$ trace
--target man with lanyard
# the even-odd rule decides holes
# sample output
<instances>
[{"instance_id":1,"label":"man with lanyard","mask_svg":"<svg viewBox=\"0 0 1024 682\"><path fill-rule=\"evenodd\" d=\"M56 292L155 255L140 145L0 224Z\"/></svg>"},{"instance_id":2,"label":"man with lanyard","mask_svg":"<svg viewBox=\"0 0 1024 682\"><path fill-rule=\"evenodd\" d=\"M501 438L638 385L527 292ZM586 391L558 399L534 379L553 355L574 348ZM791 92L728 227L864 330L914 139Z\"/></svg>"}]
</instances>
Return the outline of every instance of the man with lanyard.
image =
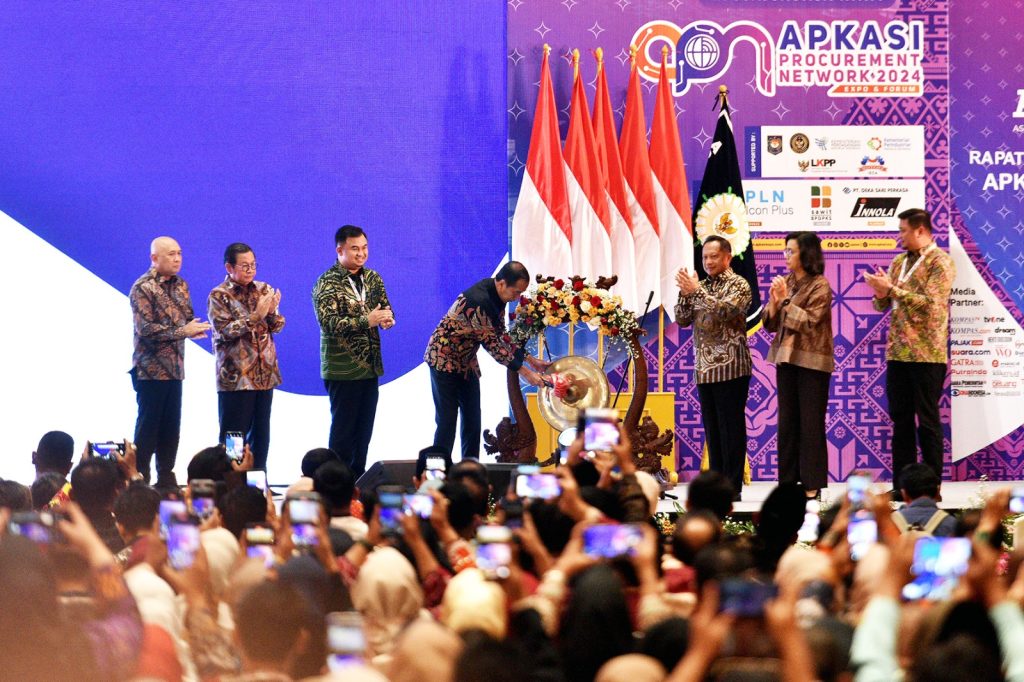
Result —
<instances>
[{"instance_id":1,"label":"man with lanyard","mask_svg":"<svg viewBox=\"0 0 1024 682\"><path fill-rule=\"evenodd\" d=\"M155 450L158 476L154 486L159 489L172 489L177 487L174 469L180 433L185 338L204 338L211 325L195 317L187 283L178 274L182 264L182 249L171 237L157 237L151 244L151 268L132 285L129 295L134 325L134 342L133 365L130 372L137 397L138 413L134 436L137 452L137 468L146 481L150 481L150 465Z\"/></svg>"},{"instance_id":2,"label":"man with lanyard","mask_svg":"<svg viewBox=\"0 0 1024 682\"><path fill-rule=\"evenodd\" d=\"M920 445L922 460L941 480L943 468L943 439L939 408L947 367L949 301L956 270L951 258L934 243L930 213L923 209L910 209L899 214L899 240L906 253L895 256L887 272L866 273L864 279L874 291L873 306L878 311L892 310L886 353L887 366L886 385L889 412L893 423L892 453L893 489L897 496L902 486L897 475L908 465L917 461L917 446Z\"/></svg>"},{"instance_id":3,"label":"man with lanyard","mask_svg":"<svg viewBox=\"0 0 1024 682\"><path fill-rule=\"evenodd\" d=\"M330 398L332 420L328 445L347 463L357 477L364 473L368 448L372 434L378 397L378 382L383 370L379 330L392 328L395 321L382 279L377 272L364 267L368 254L368 240L361 227L345 225L335 233L337 262L319 278L312 292L315 311L320 328L321 375Z\"/></svg>"},{"instance_id":4,"label":"man with lanyard","mask_svg":"<svg viewBox=\"0 0 1024 682\"><path fill-rule=\"evenodd\" d=\"M214 328L213 344L216 355L216 369L221 443L229 431L244 433L253 453L255 469L265 471L269 449L271 408L274 388L282 382L273 335L283 330L286 318L278 312L282 293L266 283L255 280L257 262L252 247L236 241L226 248L224 258L227 275L224 281L212 290L208 298L208 316Z\"/></svg>"},{"instance_id":5,"label":"man with lanyard","mask_svg":"<svg viewBox=\"0 0 1024 682\"><path fill-rule=\"evenodd\" d=\"M512 343L505 327L505 305L521 297L529 283L529 273L518 261L510 261L503 266L494 277L481 280L460 294L432 334L424 358L429 367L436 419L434 449L449 459L454 445L456 423L460 410L462 418L460 433L462 459L478 458L481 432L480 369L476 356L481 344L497 362L518 373L529 384L540 387L544 378L538 373L546 370L549 364L526 354L524 349Z\"/></svg>"}]
</instances>

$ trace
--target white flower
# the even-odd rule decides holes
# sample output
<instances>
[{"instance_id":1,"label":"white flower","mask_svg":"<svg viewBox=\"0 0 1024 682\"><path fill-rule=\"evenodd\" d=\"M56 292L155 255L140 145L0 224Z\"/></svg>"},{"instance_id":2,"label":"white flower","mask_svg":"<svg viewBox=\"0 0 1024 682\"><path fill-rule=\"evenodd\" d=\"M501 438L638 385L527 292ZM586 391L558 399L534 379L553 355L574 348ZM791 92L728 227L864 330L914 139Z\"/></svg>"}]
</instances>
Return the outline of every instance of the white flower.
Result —
<instances>
[{"instance_id":1,"label":"white flower","mask_svg":"<svg viewBox=\"0 0 1024 682\"><path fill-rule=\"evenodd\" d=\"M583 313L590 313L592 309L592 304L588 301L581 301L580 308Z\"/></svg>"}]
</instances>

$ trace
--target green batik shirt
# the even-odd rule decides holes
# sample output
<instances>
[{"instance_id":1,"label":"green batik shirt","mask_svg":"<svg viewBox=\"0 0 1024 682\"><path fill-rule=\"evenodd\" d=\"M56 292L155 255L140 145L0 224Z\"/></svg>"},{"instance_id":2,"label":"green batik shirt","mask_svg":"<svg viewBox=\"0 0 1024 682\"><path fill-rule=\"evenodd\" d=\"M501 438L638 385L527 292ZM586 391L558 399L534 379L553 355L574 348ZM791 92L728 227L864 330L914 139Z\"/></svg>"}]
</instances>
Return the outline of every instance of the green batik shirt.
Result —
<instances>
[{"instance_id":1,"label":"green batik shirt","mask_svg":"<svg viewBox=\"0 0 1024 682\"><path fill-rule=\"evenodd\" d=\"M378 272L364 268L354 275L337 263L318 278L312 293L314 307L320 330L321 377L326 380L360 380L380 377L383 372L379 327L369 327L368 313L379 305L382 309L391 307L383 282ZM360 276L363 284L361 293L356 280Z\"/></svg>"}]
</instances>

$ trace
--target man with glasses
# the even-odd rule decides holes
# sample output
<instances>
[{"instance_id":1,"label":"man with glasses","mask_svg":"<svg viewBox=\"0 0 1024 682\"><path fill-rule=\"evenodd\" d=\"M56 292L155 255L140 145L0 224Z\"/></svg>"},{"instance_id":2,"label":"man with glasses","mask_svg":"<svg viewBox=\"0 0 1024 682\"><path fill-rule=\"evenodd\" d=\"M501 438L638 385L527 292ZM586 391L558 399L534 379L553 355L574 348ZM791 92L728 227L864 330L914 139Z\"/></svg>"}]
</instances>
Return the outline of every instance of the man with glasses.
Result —
<instances>
[{"instance_id":1,"label":"man with glasses","mask_svg":"<svg viewBox=\"0 0 1024 682\"><path fill-rule=\"evenodd\" d=\"M213 326L213 343L216 355L216 369L221 443L228 432L242 432L252 452L254 469L265 470L270 441L270 419L273 390L281 381L273 335L280 332L286 321L278 310L282 293L263 282L255 281L256 259L251 247L243 243L233 243L226 248L224 258L227 275L224 281L211 291L208 300L208 316Z\"/></svg>"}]
</instances>

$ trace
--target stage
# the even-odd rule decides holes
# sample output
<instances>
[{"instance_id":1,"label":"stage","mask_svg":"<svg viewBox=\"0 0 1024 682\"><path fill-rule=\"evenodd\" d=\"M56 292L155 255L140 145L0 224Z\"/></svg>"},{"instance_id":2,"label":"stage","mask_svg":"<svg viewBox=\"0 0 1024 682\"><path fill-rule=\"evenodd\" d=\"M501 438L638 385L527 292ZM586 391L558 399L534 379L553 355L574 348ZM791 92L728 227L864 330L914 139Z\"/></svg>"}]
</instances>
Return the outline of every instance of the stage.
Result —
<instances>
[{"instance_id":1,"label":"stage","mask_svg":"<svg viewBox=\"0 0 1024 682\"><path fill-rule=\"evenodd\" d=\"M942 484L942 499L939 503L939 507L949 511L982 506L984 497L995 490L1006 487L1013 488L1024 485L1024 481L975 481L971 482L959 481L947 481ZM763 501L777 484L774 482L758 481L744 487L741 501L734 503L734 513L741 515L751 514L759 510ZM688 485L684 483L676 486L670 493L677 496L679 500L663 499L659 501L658 512L676 512L675 502L684 508ZM834 483L822 491L822 506L827 507L841 500L846 490L846 483ZM873 487L875 492L887 492L890 488L890 482L876 482Z\"/></svg>"}]
</instances>

